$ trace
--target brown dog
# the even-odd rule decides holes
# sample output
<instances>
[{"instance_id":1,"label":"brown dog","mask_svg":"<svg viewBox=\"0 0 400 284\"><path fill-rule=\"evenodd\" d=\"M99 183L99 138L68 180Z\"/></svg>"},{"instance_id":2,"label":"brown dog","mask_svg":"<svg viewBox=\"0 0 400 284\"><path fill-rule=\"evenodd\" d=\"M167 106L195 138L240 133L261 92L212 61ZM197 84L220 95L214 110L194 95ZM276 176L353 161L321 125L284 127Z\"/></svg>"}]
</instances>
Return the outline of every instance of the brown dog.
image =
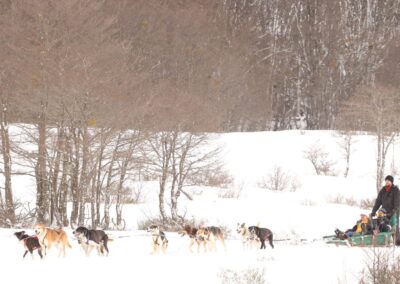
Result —
<instances>
[{"instance_id":1,"label":"brown dog","mask_svg":"<svg viewBox=\"0 0 400 284\"><path fill-rule=\"evenodd\" d=\"M69 242L68 239L66 232L62 229L53 229L45 227L45 225L41 224L39 224L35 226L35 233L37 234L39 241L44 251L45 256L47 253L47 249L50 249L53 245L57 244L59 247L59 255L60 257L62 253L64 257L65 255L65 247L68 246L69 248L73 248L72 247Z\"/></svg>"},{"instance_id":2,"label":"brown dog","mask_svg":"<svg viewBox=\"0 0 400 284\"><path fill-rule=\"evenodd\" d=\"M198 238L204 239L208 246L209 251L217 251L216 242L217 240L220 241L226 252L225 242L224 239L224 235L220 227L210 226L208 227L203 227L198 229L196 234Z\"/></svg>"},{"instance_id":3,"label":"brown dog","mask_svg":"<svg viewBox=\"0 0 400 284\"><path fill-rule=\"evenodd\" d=\"M191 227L190 225L185 225L181 231L179 233L182 237L186 235L189 236L190 240L189 249L191 253L193 253L193 249L192 248L195 243L197 244L197 251L199 254L200 250L200 246L203 245L204 249L204 252L206 252L206 241L202 236L198 236L197 234L198 228Z\"/></svg>"}]
</instances>

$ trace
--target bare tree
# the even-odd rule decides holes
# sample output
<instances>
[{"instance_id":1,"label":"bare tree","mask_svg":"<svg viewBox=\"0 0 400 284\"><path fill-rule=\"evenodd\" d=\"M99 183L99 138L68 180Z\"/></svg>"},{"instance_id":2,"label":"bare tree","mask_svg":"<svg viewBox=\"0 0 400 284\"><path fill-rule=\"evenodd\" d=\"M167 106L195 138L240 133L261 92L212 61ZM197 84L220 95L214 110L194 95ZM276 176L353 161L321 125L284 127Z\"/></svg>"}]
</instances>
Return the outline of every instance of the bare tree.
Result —
<instances>
[{"instance_id":1,"label":"bare tree","mask_svg":"<svg viewBox=\"0 0 400 284\"><path fill-rule=\"evenodd\" d=\"M175 130L173 131L157 133L151 136L147 140L147 146L145 154L147 158L147 162L153 174L158 176L160 188L159 195L159 204L160 214L165 222L168 218L165 208L165 193L169 185L170 188L171 219L178 222L181 218L178 213L178 199L182 193L191 200L193 198L184 189L185 186L197 184L199 181L197 176L203 176L203 172L219 164L219 160L218 156L219 148L210 148L209 143L210 139L209 135L181 132Z\"/></svg>"},{"instance_id":2,"label":"bare tree","mask_svg":"<svg viewBox=\"0 0 400 284\"><path fill-rule=\"evenodd\" d=\"M5 201L4 205L6 217L8 218L10 225L15 224L15 211L12 188L11 179L12 170L11 165L11 151L9 129L8 110L8 106L7 99L4 97L1 98L0 115L0 122L1 144L1 151L3 159L4 169L3 173L5 182L4 181Z\"/></svg>"},{"instance_id":3,"label":"bare tree","mask_svg":"<svg viewBox=\"0 0 400 284\"><path fill-rule=\"evenodd\" d=\"M328 159L328 153L322 149L318 142L316 142L308 147L304 152L304 157L311 162L317 175L334 175L334 173L332 167L334 164L334 162Z\"/></svg>"},{"instance_id":4,"label":"bare tree","mask_svg":"<svg viewBox=\"0 0 400 284\"><path fill-rule=\"evenodd\" d=\"M285 172L282 167L276 166L272 169L272 172L260 183L261 187L274 191L282 191L286 190L291 182L291 177L286 173Z\"/></svg>"},{"instance_id":5,"label":"bare tree","mask_svg":"<svg viewBox=\"0 0 400 284\"><path fill-rule=\"evenodd\" d=\"M175 150L175 145L178 132L176 131L170 132L165 131L149 135L147 142L148 146L144 148L144 154L146 158L146 161L149 166L149 170L157 176L159 181L159 209L161 217L164 221L168 220L167 215L165 208L165 192L167 188L167 182L171 175L171 161L173 153Z\"/></svg>"},{"instance_id":6,"label":"bare tree","mask_svg":"<svg viewBox=\"0 0 400 284\"><path fill-rule=\"evenodd\" d=\"M366 129L371 131L375 134L377 143L376 162L376 186L378 192L381 187L381 183L384 176L387 154L388 150L399 130L399 126L397 114L397 109L400 104L397 88L389 88L377 85L361 88L354 97L347 101L342 110L343 120L347 127L352 127L352 129Z\"/></svg>"},{"instance_id":7,"label":"bare tree","mask_svg":"<svg viewBox=\"0 0 400 284\"><path fill-rule=\"evenodd\" d=\"M342 151L343 155L343 156L346 162L346 167L344 173L344 177L347 178L350 168L350 162L351 154L352 154L354 150L353 148L355 141L354 133L351 131L342 131L340 134L340 140L338 144Z\"/></svg>"},{"instance_id":8,"label":"bare tree","mask_svg":"<svg viewBox=\"0 0 400 284\"><path fill-rule=\"evenodd\" d=\"M171 200L171 218L176 221L183 218L178 213L178 200L181 194L184 194L188 199L192 200L192 198L184 189L185 186L192 185L195 177L201 174L206 170L220 164L219 155L220 147L211 146L210 141L210 135L206 134L180 133L174 136L176 139L174 150L172 154L171 173L172 177L170 194Z\"/></svg>"}]
</instances>

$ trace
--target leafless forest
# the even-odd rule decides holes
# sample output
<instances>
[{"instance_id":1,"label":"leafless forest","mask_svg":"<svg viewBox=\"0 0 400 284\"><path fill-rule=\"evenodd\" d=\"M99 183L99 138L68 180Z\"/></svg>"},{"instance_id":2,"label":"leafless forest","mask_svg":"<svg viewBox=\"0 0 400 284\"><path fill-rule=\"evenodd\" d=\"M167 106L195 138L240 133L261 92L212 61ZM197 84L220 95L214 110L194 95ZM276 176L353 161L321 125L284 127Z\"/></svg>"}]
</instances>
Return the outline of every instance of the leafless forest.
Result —
<instances>
[{"instance_id":1,"label":"leafless forest","mask_svg":"<svg viewBox=\"0 0 400 284\"><path fill-rule=\"evenodd\" d=\"M187 184L209 184L216 180L215 172L224 177L223 168L218 162L218 149L209 149L210 132L255 131L294 129L337 129L374 131L377 135L382 158L392 138L391 134L399 129L397 111L400 106L400 1L396 0L163 0L74 0L62 1L0 0L0 92L1 172L4 177L0 198L0 224L4 226L24 223L24 218L55 225L88 224L93 227L123 227L122 207L126 200L127 180L151 179L160 181L160 218L179 222L178 201L181 194L191 197L184 189ZM36 207L21 216L21 205L13 199L12 178L16 175L30 175L36 179ZM19 125L19 133L10 132L9 124ZM115 206L115 219L110 217L111 204ZM72 204L71 214L67 214L67 202ZM167 196L170 208L164 208Z\"/></svg>"}]
</instances>

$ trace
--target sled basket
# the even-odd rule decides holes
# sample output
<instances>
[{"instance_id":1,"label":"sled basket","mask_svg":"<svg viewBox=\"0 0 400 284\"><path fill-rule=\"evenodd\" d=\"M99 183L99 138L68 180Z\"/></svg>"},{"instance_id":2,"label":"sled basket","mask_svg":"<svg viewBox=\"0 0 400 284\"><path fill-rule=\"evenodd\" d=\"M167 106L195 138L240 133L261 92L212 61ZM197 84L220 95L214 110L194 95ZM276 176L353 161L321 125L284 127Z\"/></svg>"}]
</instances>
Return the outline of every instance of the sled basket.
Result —
<instances>
[{"instance_id":1,"label":"sled basket","mask_svg":"<svg viewBox=\"0 0 400 284\"><path fill-rule=\"evenodd\" d=\"M342 245L349 246L369 247L384 246L389 246L393 245L393 232L381 232L375 235L371 235L373 234L367 235L354 235L350 237L346 240L342 240L334 236L329 236L323 238L327 244L334 244L338 246Z\"/></svg>"}]
</instances>

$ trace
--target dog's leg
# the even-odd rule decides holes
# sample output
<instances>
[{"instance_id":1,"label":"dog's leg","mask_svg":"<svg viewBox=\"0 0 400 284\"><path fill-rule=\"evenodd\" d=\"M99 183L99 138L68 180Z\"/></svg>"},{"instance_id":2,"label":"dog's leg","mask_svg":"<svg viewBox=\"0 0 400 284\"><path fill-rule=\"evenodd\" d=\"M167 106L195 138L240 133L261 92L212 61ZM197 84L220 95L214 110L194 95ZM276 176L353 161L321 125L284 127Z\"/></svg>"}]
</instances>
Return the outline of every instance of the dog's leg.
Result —
<instances>
[{"instance_id":1,"label":"dog's leg","mask_svg":"<svg viewBox=\"0 0 400 284\"><path fill-rule=\"evenodd\" d=\"M89 246L82 242L81 245L84 251L86 257L90 256L89 255Z\"/></svg>"},{"instance_id":2,"label":"dog's leg","mask_svg":"<svg viewBox=\"0 0 400 284\"><path fill-rule=\"evenodd\" d=\"M103 240L103 247L107 253L107 257L109 255L108 242L108 237L106 234ZM104 255L104 252L103 253Z\"/></svg>"},{"instance_id":3,"label":"dog's leg","mask_svg":"<svg viewBox=\"0 0 400 284\"><path fill-rule=\"evenodd\" d=\"M61 257L61 254L64 258L65 256L65 245L63 244L59 244L60 248L59 246L59 252L58 257Z\"/></svg>"},{"instance_id":4,"label":"dog's leg","mask_svg":"<svg viewBox=\"0 0 400 284\"><path fill-rule=\"evenodd\" d=\"M39 238L39 243L41 247L42 247L44 251L44 254L46 257L47 253L47 246L45 240L42 240L42 242Z\"/></svg>"},{"instance_id":5,"label":"dog's leg","mask_svg":"<svg viewBox=\"0 0 400 284\"><path fill-rule=\"evenodd\" d=\"M213 249L212 245L213 245L211 241L208 240L207 243L208 250L210 253Z\"/></svg>"},{"instance_id":6,"label":"dog's leg","mask_svg":"<svg viewBox=\"0 0 400 284\"><path fill-rule=\"evenodd\" d=\"M273 234L271 233L268 237L269 243L272 248L274 248L273 241Z\"/></svg>"},{"instance_id":7,"label":"dog's leg","mask_svg":"<svg viewBox=\"0 0 400 284\"><path fill-rule=\"evenodd\" d=\"M223 247L225 252L227 251L226 248L224 237L225 236L220 236L219 240L221 241Z\"/></svg>"},{"instance_id":8,"label":"dog's leg","mask_svg":"<svg viewBox=\"0 0 400 284\"><path fill-rule=\"evenodd\" d=\"M152 250L151 255L155 255L156 253L157 247L156 249L156 245L153 241L152 246Z\"/></svg>"},{"instance_id":9,"label":"dog's leg","mask_svg":"<svg viewBox=\"0 0 400 284\"><path fill-rule=\"evenodd\" d=\"M265 240L261 240L261 245L260 249L265 249Z\"/></svg>"},{"instance_id":10,"label":"dog's leg","mask_svg":"<svg viewBox=\"0 0 400 284\"><path fill-rule=\"evenodd\" d=\"M253 240L251 240L251 248L253 249L257 249L259 247L259 243L260 241L255 239Z\"/></svg>"},{"instance_id":11,"label":"dog's leg","mask_svg":"<svg viewBox=\"0 0 400 284\"><path fill-rule=\"evenodd\" d=\"M207 241L205 240L203 241L202 241L204 253L207 253Z\"/></svg>"},{"instance_id":12,"label":"dog's leg","mask_svg":"<svg viewBox=\"0 0 400 284\"><path fill-rule=\"evenodd\" d=\"M52 245L53 244L49 243L46 245L46 250L50 250L50 249Z\"/></svg>"},{"instance_id":13,"label":"dog's leg","mask_svg":"<svg viewBox=\"0 0 400 284\"><path fill-rule=\"evenodd\" d=\"M203 242L199 240L196 240L197 246L197 253L200 253L200 250Z\"/></svg>"},{"instance_id":14,"label":"dog's leg","mask_svg":"<svg viewBox=\"0 0 400 284\"><path fill-rule=\"evenodd\" d=\"M40 247L38 250L38 253L41 259L43 259L42 250Z\"/></svg>"},{"instance_id":15,"label":"dog's leg","mask_svg":"<svg viewBox=\"0 0 400 284\"><path fill-rule=\"evenodd\" d=\"M23 258L25 258L25 257L28 252L28 251L27 249L23 255Z\"/></svg>"},{"instance_id":16,"label":"dog's leg","mask_svg":"<svg viewBox=\"0 0 400 284\"><path fill-rule=\"evenodd\" d=\"M100 245L96 246L96 248L98 256L102 256L103 255L102 244L98 244Z\"/></svg>"},{"instance_id":17,"label":"dog's leg","mask_svg":"<svg viewBox=\"0 0 400 284\"><path fill-rule=\"evenodd\" d=\"M192 248L195 242L195 240L191 238L190 240L189 249L190 252L193 253L193 249ZM198 243L197 244L198 246Z\"/></svg>"},{"instance_id":18,"label":"dog's leg","mask_svg":"<svg viewBox=\"0 0 400 284\"><path fill-rule=\"evenodd\" d=\"M214 239L209 239L207 240L208 246L208 251L211 252L215 251L216 250L215 241Z\"/></svg>"},{"instance_id":19,"label":"dog's leg","mask_svg":"<svg viewBox=\"0 0 400 284\"><path fill-rule=\"evenodd\" d=\"M92 249L93 251L93 246L90 246L89 244L88 249L88 256L91 255Z\"/></svg>"}]
</instances>

